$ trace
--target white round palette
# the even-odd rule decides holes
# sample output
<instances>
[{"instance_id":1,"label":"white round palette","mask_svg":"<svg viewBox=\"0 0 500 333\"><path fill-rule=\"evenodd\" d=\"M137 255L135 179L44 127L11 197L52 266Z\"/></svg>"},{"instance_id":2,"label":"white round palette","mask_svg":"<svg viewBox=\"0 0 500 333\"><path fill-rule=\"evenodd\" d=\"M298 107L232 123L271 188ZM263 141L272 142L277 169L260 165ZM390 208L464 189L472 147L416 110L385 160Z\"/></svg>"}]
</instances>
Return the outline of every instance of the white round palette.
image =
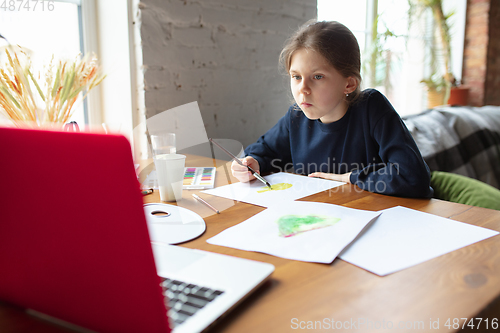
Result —
<instances>
[{"instance_id":1,"label":"white round palette","mask_svg":"<svg viewBox=\"0 0 500 333\"><path fill-rule=\"evenodd\" d=\"M151 241L169 244L177 244L191 240L203 234L206 229L205 221L197 214L187 209L173 205L158 203L144 204L144 209Z\"/></svg>"}]
</instances>

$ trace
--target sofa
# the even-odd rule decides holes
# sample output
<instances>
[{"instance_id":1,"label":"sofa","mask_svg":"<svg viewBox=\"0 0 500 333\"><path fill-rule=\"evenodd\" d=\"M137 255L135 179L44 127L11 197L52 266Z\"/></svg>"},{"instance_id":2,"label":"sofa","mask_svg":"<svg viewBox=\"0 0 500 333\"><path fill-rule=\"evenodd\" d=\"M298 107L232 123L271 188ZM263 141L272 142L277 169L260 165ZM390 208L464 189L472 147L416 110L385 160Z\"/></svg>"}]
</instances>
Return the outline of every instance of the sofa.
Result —
<instances>
[{"instance_id":1,"label":"sofa","mask_svg":"<svg viewBox=\"0 0 500 333\"><path fill-rule=\"evenodd\" d=\"M432 179L431 184L436 192L435 197L457 202L472 204L489 208L500 209L500 106L468 107L443 106L428 110L416 115L406 116L403 120L411 133L432 173ZM471 198L475 196L474 202L457 200L457 195L462 197L466 195ZM442 177L447 177L444 184ZM465 179L473 179L478 181L469 181ZM483 205L486 201L490 201L487 205ZM449 193L451 189L456 193ZM482 194L482 198L477 197Z\"/></svg>"},{"instance_id":2,"label":"sofa","mask_svg":"<svg viewBox=\"0 0 500 333\"><path fill-rule=\"evenodd\" d=\"M494 106L486 106L482 107L438 107L416 115L406 116L403 120L410 131L431 171L443 171L458 174L482 181L496 188L500 188L500 107Z\"/></svg>"}]
</instances>

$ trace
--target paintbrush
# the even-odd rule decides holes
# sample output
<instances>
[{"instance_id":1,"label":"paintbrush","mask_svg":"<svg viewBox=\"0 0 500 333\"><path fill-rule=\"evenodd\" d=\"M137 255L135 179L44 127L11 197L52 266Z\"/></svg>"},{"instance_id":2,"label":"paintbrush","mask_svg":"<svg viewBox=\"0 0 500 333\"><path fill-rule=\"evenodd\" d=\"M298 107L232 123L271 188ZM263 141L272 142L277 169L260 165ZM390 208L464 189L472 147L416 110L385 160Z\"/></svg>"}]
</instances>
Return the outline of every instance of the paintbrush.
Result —
<instances>
[{"instance_id":1,"label":"paintbrush","mask_svg":"<svg viewBox=\"0 0 500 333\"><path fill-rule=\"evenodd\" d=\"M255 177L262 182L271 189L272 189L270 183L268 182L259 174L250 167L242 163L239 158L238 158L219 144L213 140L214 139L209 138L209 141L217 146L223 151L227 154L235 161L242 166L247 167L248 169L253 175Z\"/></svg>"}]
</instances>

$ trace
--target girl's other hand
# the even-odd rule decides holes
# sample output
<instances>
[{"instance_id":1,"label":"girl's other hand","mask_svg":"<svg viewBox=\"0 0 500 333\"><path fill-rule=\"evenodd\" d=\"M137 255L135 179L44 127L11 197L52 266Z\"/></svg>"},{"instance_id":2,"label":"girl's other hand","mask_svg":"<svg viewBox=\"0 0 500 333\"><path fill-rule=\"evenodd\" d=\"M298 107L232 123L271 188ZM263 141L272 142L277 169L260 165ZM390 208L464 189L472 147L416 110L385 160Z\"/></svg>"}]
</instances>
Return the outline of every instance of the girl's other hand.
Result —
<instances>
[{"instance_id":1,"label":"girl's other hand","mask_svg":"<svg viewBox=\"0 0 500 333\"><path fill-rule=\"evenodd\" d=\"M255 177L246 167L242 166L235 161L233 161L231 167L232 172L233 176L237 178L241 182L247 182L251 180L255 179ZM243 164L248 166L258 173L260 169L258 161L250 156L248 156L240 160Z\"/></svg>"},{"instance_id":2,"label":"girl's other hand","mask_svg":"<svg viewBox=\"0 0 500 333\"><path fill-rule=\"evenodd\" d=\"M350 183L350 178L351 172L343 174L324 173L322 172L316 172L309 174L308 177L313 177L326 179L330 180L346 182L346 183Z\"/></svg>"}]
</instances>

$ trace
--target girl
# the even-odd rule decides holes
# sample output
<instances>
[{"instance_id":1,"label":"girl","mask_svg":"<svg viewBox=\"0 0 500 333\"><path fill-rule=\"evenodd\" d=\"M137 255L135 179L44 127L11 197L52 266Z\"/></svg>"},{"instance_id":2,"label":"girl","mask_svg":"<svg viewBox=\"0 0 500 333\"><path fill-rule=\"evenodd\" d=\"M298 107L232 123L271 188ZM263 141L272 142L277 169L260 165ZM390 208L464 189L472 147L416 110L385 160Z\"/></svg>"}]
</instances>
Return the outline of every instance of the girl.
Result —
<instances>
[{"instance_id":1,"label":"girl","mask_svg":"<svg viewBox=\"0 0 500 333\"><path fill-rule=\"evenodd\" d=\"M355 184L364 190L391 195L414 197L431 197L433 193L430 183L430 172L407 128L388 100L378 90L370 89L360 92L360 51L355 37L348 28L337 22L317 22L304 25L288 40L280 56L280 61L290 76L292 93L296 103L289 108L285 116L256 142L245 149L245 158L241 161L258 172L284 171L293 166L295 173ZM232 174L243 182L256 178L244 167L233 161Z\"/></svg>"}]
</instances>

